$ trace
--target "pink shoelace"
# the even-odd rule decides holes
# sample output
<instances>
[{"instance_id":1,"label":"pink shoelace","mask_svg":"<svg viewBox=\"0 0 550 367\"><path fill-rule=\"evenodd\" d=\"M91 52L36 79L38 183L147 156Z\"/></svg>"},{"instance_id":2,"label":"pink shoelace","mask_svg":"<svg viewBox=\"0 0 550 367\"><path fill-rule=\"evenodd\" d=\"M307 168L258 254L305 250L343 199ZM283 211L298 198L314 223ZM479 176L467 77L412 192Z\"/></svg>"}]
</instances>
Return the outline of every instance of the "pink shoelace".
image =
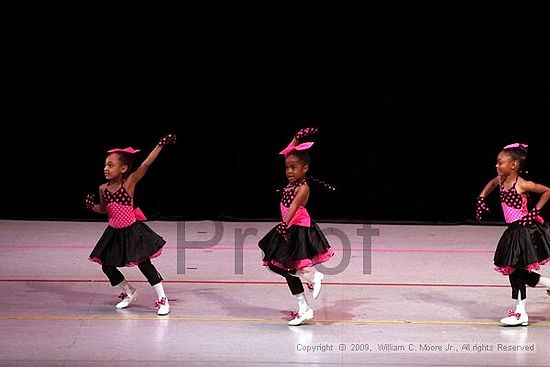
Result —
<instances>
[{"instance_id":1,"label":"pink shoelace","mask_svg":"<svg viewBox=\"0 0 550 367\"><path fill-rule=\"evenodd\" d=\"M509 310L508 312L508 316L512 316L516 317L517 320L519 320L521 316L521 313L516 313L512 310Z\"/></svg>"},{"instance_id":2,"label":"pink shoelace","mask_svg":"<svg viewBox=\"0 0 550 367\"><path fill-rule=\"evenodd\" d=\"M157 308L158 308L162 305L165 305L167 303L167 299L168 298L165 297L161 298L161 299L154 302L154 306Z\"/></svg>"}]
</instances>

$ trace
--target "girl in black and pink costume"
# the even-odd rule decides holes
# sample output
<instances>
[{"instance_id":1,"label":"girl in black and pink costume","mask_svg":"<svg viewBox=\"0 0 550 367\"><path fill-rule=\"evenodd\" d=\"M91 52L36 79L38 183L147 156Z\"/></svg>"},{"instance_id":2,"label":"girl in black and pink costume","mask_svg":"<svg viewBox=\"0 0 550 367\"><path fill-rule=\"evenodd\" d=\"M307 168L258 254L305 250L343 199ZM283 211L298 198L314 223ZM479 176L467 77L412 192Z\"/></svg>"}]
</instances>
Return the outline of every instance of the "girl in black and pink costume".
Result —
<instances>
[{"instance_id":1,"label":"girl in black and pink costume","mask_svg":"<svg viewBox=\"0 0 550 367\"><path fill-rule=\"evenodd\" d=\"M301 142L306 138L318 131L316 128L308 128L298 131L293 140L280 154L285 156L285 165L286 173L289 183L283 190L280 206L282 221L265 235L258 243L264 254L263 264L271 270L285 278L292 294L297 298L299 311L287 324L295 326L313 318L313 310L308 304L304 294L304 290L301 279L305 280L315 299L318 297L324 275L315 269L314 265L326 262L334 255L326 238L316 223L312 221L305 206L309 197L309 182L319 182L332 191L333 187L321 181L306 176L309 166L310 160L308 152L314 142Z\"/></svg>"},{"instance_id":2,"label":"girl in black and pink costume","mask_svg":"<svg viewBox=\"0 0 550 367\"><path fill-rule=\"evenodd\" d=\"M539 270L540 266L550 261L550 227L539 214L542 208L550 198L550 188L524 179L519 174L523 172L526 163L527 149L527 144L514 143L506 146L498 155L496 167L498 175L487 184L478 197L476 212L476 219L481 220L483 215L489 210L486 204L485 198L494 188L499 187L500 200L505 220L509 225L499 240L494 256L495 270L508 276L512 290L512 297L516 302L515 310L510 310L508 316L501 319L500 323L507 326L528 325L528 316L525 308L526 286L535 287L538 283L548 288L547 292L550 296L550 279L541 276L533 270ZM540 198L532 208L528 208L529 193L539 194Z\"/></svg>"},{"instance_id":3,"label":"girl in black and pink costume","mask_svg":"<svg viewBox=\"0 0 550 367\"><path fill-rule=\"evenodd\" d=\"M121 309L128 307L137 297L137 290L125 280L123 274L116 268L136 265L156 291L158 299L155 303L158 315L167 315L170 310L167 298L165 294L162 282L162 277L150 260L160 255L166 241L143 222L146 218L139 208L134 208L133 197L136 184L140 181L165 145L175 143L176 139L175 135L169 134L162 138L148 156L135 171L131 173L133 155L139 151L130 147L122 149L117 148L109 150L105 161L104 174L109 181L99 187L100 204L95 204L94 194L88 194L86 198L86 206L88 210L98 213L107 214L109 225L106 229L89 256L89 260L100 264L112 286L120 286L123 291L118 297L122 299L115 307Z\"/></svg>"}]
</instances>

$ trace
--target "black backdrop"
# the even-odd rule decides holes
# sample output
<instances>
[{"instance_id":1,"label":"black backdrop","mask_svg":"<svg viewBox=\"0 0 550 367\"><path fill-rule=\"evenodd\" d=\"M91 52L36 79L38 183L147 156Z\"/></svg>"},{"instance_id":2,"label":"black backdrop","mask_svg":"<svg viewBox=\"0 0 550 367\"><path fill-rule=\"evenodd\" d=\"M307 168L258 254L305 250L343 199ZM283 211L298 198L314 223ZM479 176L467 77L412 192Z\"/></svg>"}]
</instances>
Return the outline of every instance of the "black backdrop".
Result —
<instances>
[{"instance_id":1,"label":"black backdrop","mask_svg":"<svg viewBox=\"0 0 550 367\"><path fill-rule=\"evenodd\" d=\"M166 149L138 187L136 201L151 219L184 219L263 220L278 217L278 188L285 183L283 161L277 154L300 127L317 126L321 129L312 152L311 174L335 184L337 192L330 193L314 188L309 207L315 220L422 222L463 222L472 219L476 194L495 173L495 158L501 146L518 141L530 144L529 165L531 179L550 185L548 130L550 98L550 70L544 12L534 10L485 15L470 11L465 15L432 9L365 9L341 5L323 8L309 6L231 5L193 5L186 9L162 7L78 8L13 9L6 47L8 90L2 135L4 199L0 209L1 218L96 220L100 217L84 210L84 196L103 181L102 167L106 149L131 145L142 150L140 161L164 133L175 132L179 143ZM500 221L496 197L491 198L493 220Z\"/></svg>"}]
</instances>

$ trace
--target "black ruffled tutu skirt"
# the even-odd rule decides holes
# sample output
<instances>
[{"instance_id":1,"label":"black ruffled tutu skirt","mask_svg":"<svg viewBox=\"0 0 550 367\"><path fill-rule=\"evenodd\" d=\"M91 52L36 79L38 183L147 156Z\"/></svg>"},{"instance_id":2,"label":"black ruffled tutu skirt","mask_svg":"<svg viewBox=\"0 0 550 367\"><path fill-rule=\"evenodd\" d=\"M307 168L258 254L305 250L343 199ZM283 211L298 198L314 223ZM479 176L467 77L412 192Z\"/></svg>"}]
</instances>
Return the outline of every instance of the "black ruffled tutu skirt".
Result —
<instances>
[{"instance_id":1,"label":"black ruffled tutu skirt","mask_svg":"<svg viewBox=\"0 0 550 367\"><path fill-rule=\"evenodd\" d=\"M89 256L89 260L105 265L118 267L131 266L136 265L145 260L159 256L166 241L151 229L143 222L138 221L127 227L121 228L107 227Z\"/></svg>"},{"instance_id":2,"label":"black ruffled tutu skirt","mask_svg":"<svg viewBox=\"0 0 550 367\"><path fill-rule=\"evenodd\" d=\"M263 265L273 265L286 270L297 270L327 261L334 255L326 238L317 224L312 221L310 227L294 225L288 228L289 241L286 241L277 231L274 226L260 241L258 245L264 254L263 259Z\"/></svg>"},{"instance_id":3,"label":"black ruffled tutu skirt","mask_svg":"<svg viewBox=\"0 0 550 367\"><path fill-rule=\"evenodd\" d=\"M528 226L522 226L518 221L510 224L501 237L497 246L494 256L494 260L495 270L500 272L505 275L510 275L515 269L524 269L530 271L540 269L540 266L550 261L550 227L547 223L543 224L538 223Z\"/></svg>"}]
</instances>

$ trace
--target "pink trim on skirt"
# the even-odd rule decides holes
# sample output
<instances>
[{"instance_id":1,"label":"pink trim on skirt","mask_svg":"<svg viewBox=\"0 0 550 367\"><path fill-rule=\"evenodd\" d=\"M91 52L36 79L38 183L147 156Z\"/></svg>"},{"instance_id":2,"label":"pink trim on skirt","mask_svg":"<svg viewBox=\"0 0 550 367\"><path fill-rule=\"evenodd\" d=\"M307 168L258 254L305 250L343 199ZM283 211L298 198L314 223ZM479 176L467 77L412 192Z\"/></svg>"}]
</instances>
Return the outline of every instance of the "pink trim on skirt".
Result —
<instances>
[{"instance_id":1,"label":"pink trim on skirt","mask_svg":"<svg viewBox=\"0 0 550 367\"><path fill-rule=\"evenodd\" d=\"M149 259L153 259L161 255L162 253L162 248L155 253L149 256ZM144 260L140 261L138 261L126 263L124 266L127 267L137 266L137 265ZM89 261L98 263L98 264L102 265L101 259L97 258L98 257L88 258Z\"/></svg>"},{"instance_id":2,"label":"pink trim on skirt","mask_svg":"<svg viewBox=\"0 0 550 367\"><path fill-rule=\"evenodd\" d=\"M298 270L328 261L335 254L331 249L326 252L318 254L311 259L302 259L293 261L289 263L282 263L276 260L267 260L263 261L263 266L273 265L285 270Z\"/></svg>"},{"instance_id":3,"label":"pink trim on skirt","mask_svg":"<svg viewBox=\"0 0 550 367\"><path fill-rule=\"evenodd\" d=\"M550 258L537 262L530 264L525 269L529 272L536 270L540 270L541 265L543 265L550 261ZM513 273L516 269L515 267L511 266L507 266L503 267L495 267L494 270L503 274L504 275L509 275Z\"/></svg>"}]
</instances>

